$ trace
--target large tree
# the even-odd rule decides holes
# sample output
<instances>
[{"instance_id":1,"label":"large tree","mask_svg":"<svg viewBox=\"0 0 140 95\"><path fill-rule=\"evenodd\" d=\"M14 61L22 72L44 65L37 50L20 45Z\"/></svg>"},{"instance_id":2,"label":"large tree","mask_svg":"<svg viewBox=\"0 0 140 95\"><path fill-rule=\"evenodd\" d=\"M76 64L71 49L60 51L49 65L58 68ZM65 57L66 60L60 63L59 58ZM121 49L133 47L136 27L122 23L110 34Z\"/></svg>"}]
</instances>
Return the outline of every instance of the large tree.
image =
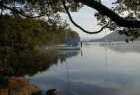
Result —
<instances>
[{"instance_id":1,"label":"large tree","mask_svg":"<svg viewBox=\"0 0 140 95\"><path fill-rule=\"evenodd\" d=\"M1 15L5 14L5 10L10 10L11 14L18 17L26 17L35 18L39 17L44 16L48 17L48 22L55 23L57 23L59 18L59 12L64 12L65 10L70 19L74 25L82 30L87 33L92 34L98 33L102 31L104 28L108 28L113 29L114 26L126 28L124 29L128 30L132 30L140 28L140 20L139 22L140 14L140 1L138 0L118 0L115 2L117 5L114 9L110 9L104 5L102 4L100 0L2 0L0 1ZM102 24L103 26L99 31L91 32L90 32L85 29L84 29L76 23L75 22L72 18L70 12L71 11L76 11L84 5L88 5L87 6L97 10L100 13L97 15L97 18L103 18L101 19L104 24ZM128 15L124 16L126 17L121 17L120 14L124 12L128 12ZM107 16L109 19L106 20ZM129 31L125 32L128 33L128 32Z\"/></svg>"}]
</instances>

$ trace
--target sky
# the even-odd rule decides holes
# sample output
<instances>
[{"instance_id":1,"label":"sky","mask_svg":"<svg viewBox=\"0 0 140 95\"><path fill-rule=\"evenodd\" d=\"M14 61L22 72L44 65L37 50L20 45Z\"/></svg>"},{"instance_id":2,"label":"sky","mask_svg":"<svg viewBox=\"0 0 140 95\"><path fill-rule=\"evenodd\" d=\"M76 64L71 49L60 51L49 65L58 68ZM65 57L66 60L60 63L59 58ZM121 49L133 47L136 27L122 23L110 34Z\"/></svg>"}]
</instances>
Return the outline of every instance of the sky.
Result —
<instances>
[{"instance_id":1,"label":"sky","mask_svg":"<svg viewBox=\"0 0 140 95\"><path fill-rule=\"evenodd\" d=\"M93 32L91 31L96 31L101 28L100 27L100 26L97 25L97 20L94 16L95 12L97 12L97 11L93 9L86 6L85 6L82 8L77 12L72 12L71 14L75 22L77 23L85 29L90 31ZM103 32L96 34L87 34L83 32L74 26L70 21L67 15L68 14L63 14L62 17L64 19L69 23L71 28L79 33L79 34L81 38L81 39L85 40L90 39L97 39L103 37L108 34L110 33L110 31L104 30ZM113 6L112 3L113 2L115 1L113 0L102 0L102 3L108 7L111 8Z\"/></svg>"}]
</instances>

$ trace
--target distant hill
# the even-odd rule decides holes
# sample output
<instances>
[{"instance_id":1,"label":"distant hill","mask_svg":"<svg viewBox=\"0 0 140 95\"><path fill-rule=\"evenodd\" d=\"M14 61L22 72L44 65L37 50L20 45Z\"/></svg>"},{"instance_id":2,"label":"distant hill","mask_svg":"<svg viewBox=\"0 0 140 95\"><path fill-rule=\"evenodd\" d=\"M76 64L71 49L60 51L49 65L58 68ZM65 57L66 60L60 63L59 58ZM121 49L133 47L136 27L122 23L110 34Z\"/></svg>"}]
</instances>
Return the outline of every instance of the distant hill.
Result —
<instances>
[{"instance_id":1,"label":"distant hill","mask_svg":"<svg viewBox=\"0 0 140 95\"><path fill-rule=\"evenodd\" d=\"M113 32L107 35L102 38L98 39L93 39L89 41L96 42L103 42L107 41L111 42L118 41L125 41L126 38L127 40L127 36L125 35L121 35L117 32Z\"/></svg>"}]
</instances>

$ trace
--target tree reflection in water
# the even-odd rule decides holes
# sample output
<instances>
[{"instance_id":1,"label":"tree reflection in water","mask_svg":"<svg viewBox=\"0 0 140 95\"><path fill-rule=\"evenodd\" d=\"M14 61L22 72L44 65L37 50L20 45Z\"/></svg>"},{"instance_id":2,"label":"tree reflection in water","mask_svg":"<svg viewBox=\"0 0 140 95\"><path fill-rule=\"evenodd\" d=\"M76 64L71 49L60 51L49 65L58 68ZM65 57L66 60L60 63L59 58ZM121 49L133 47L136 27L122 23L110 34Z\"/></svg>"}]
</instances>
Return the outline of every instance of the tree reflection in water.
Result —
<instances>
[{"instance_id":1,"label":"tree reflection in water","mask_svg":"<svg viewBox=\"0 0 140 95\"><path fill-rule=\"evenodd\" d=\"M40 89L34 85L30 84L26 78L23 76L29 75L27 76L32 76L38 72L44 71L44 70L48 69L51 65L56 64L57 64L58 61L62 61L61 62L66 60L66 58L76 55L80 52L79 51L73 52L69 52L63 51L57 52L57 51L52 49L47 51L41 52L34 51L34 52L29 50L25 51L15 52L6 52L1 53L0 58L0 95L41 95ZM52 90L50 90L45 93L48 95L57 95L53 92L52 94Z\"/></svg>"}]
</instances>

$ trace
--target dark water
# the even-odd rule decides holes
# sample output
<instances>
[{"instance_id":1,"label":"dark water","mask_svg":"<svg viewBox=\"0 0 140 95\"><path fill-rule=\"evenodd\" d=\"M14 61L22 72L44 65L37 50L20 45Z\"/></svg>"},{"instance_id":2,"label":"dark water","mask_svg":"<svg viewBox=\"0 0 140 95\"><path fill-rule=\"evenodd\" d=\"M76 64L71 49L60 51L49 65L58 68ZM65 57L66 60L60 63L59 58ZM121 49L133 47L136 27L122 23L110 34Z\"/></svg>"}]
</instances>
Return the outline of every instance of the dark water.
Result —
<instances>
[{"instance_id":1,"label":"dark water","mask_svg":"<svg viewBox=\"0 0 140 95\"><path fill-rule=\"evenodd\" d=\"M30 82L35 85L39 87L44 93L48 90L51 89L56 89L60 93L63 95L140 95L140 48L139 43L128 44L120 43L111 43L103 44L105 43L100 44L96 43L88 43L83 45L83 48L79 51L69 51L61 52L59 53L64 53L67 57L66 59L62 61L58 61L58 64L53 65L48 69L46 71L40 72L31 77L30 78Z\"/></svg>"}]
</instances>

